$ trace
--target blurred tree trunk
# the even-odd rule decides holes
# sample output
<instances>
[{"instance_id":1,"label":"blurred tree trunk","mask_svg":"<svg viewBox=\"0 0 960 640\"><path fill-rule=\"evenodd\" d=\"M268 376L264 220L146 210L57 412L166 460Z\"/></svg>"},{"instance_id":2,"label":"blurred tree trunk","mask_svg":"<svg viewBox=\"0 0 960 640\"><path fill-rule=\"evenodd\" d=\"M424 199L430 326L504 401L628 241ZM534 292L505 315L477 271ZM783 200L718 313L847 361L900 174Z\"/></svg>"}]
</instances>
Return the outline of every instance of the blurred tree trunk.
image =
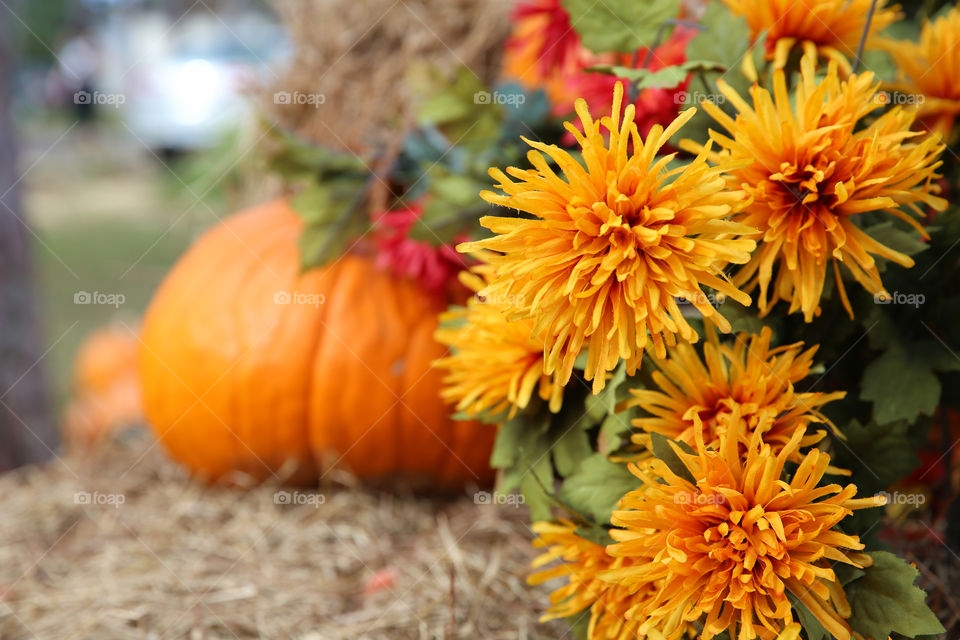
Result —
<instances>
[{"instance_id":1,"label":"blurred tree trunk","mask_svg":"<svg viewBox=\"0 0 960 640\"><path fill-rule=\"evenodd\" d=\"M38 315L33 294L30 258L29 233L23 223L11 112L13 77L11 20L5 15L0 22L0 471L50 458L57 445L57 432L50 413L42 369Z\"/></svg>"}]
</instances>

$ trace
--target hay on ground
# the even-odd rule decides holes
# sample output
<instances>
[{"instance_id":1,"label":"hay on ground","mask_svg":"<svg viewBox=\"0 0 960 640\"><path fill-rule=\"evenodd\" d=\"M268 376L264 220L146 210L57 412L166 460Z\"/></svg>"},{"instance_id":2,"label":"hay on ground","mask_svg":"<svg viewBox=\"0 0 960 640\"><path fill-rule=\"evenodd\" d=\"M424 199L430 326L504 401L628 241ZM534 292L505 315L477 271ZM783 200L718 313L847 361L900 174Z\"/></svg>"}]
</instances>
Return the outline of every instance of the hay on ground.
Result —
<instances>
[{"instance_id":1,"label":"hay on ground","mask_svg":"<svg viewBox=\"0 0 960 640\"><path fill-rule=\"evenodd\" d=\"M77 455L0 477L3 513L0 523L0 636L3 640L90 638L99 640L188 638L193 639L297 638L304 640L499 638L568 638L564 623L539 624L537 620L547 599L546 590L527 586L523 580L533 554L525 509L475 504L469 495L445 501L343 488L301 493L265 486L246 491L202 486L190 480L142 434L123 443L111 443L96 454ZM277 499L278 489L290 497Z\"/></svg>"}]
</instances>

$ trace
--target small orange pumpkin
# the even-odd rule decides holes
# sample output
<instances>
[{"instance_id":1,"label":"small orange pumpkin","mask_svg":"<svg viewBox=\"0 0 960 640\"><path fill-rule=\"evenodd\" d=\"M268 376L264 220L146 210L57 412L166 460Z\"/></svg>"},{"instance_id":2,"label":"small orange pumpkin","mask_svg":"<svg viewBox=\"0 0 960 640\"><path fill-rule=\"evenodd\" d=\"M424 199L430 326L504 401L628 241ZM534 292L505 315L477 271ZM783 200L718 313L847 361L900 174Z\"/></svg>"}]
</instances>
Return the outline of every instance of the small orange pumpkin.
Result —
<instances>
[{"instance_id":1,"label":"small orange pumpkin","mask_svg":"<svg viewBox=\"0 0 960 640\"><path fill-rule=\"evenodd\" d=\"M431 364L446 351L432 337L442 303L418 285L377 268L371 258L350 252L324 267L301 272L298 243L303 223L283 199L232 216L202 236L174 267L155 295L143 321L140 371L145 415L172 456L199 475L214 480L239 471L264 480L292 461L297 471L289 480L315 482L320 471L336 466L363 478L407 475L447 489L493 480L488 463L495 430L486 424L450 420L450 408L438 398L442 374Z\"/></svg>"},{"instance_id":2,"label":"small orange pumpkin","mask_svg":"<svg viewBox=\"0 0 960 640\"><path fill-rule=\"evenodd\" d=\"M119 429L140 422L142 418L137 370L139 342L135 330L122 326L111 325L97 330L85 339L79 348L75 357L73 371L73 397L66 409L63 424L64 439L69 446L87 446L95 444Z\"/></svg>"}]
</instances>

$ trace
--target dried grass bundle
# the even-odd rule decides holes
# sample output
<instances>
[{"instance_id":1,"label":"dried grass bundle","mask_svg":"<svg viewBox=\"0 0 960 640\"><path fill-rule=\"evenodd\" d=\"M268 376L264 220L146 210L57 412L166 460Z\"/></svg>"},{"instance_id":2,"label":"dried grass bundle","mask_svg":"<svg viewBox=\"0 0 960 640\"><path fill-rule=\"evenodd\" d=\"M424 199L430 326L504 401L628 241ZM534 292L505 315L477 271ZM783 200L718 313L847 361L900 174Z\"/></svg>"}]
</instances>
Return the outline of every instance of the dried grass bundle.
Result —
<instances>
[{"instance_id":1,"label":"dried grass bundle","mask_svg":"<svg viewBox=\"0 0 960 640\"><path fill-rule=\"evenodd\" d=\"M309 140L364 154L392 139L391 131L402 130L410 111L411 94L403 79L414 65L425 62L447 71L464 64L487 83L496 78L501 48L510 26L508 16L513 0L275 0L274 5L291 33L296 48L292 65L271 89L265 108L283 128L294 131ZM275 105L271 97L277 91L323 94L323 104Z\"/></svg>"}]
</instances>

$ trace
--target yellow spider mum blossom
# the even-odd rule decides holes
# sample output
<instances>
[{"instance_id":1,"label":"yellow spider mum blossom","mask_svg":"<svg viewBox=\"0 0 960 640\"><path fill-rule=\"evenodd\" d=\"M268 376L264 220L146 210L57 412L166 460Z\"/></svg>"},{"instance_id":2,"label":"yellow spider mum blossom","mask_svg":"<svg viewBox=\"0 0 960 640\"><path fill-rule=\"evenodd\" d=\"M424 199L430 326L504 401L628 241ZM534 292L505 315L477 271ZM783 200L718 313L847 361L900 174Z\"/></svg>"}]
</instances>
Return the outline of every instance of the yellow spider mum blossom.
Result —
<instances>
[{"instance_id":1,"label":"yellow spider mum blossom","mask_svg":"<svg viewBox=\"0 0 960 640\"><path fill-rule=\"evenodd\" d=\"M934 21L924 23L918 43L906 41L884 41L884 45L905 77L905 83L891 87L909 97L911 102L916 102L918 110L918 121L921 126L936 133L948 141L956 118L960 112L960 15L960 8L955 7Z\"/></svg>"},{"instance_id":2,"label":"yellow spider mum blossom","mask_svg":"<svg viewBox=\"0 0 960 640\"><path fill-rule=\"evenodd\" d=\"M625 496L612 516L611 536L618 542L606 548L612 556L632 561L632 565L608 570L600 577L623 587L638 589L653 582L662 586L627 612L627 618L641 621L640 634L654 627L671 639L681 636L685 624L698 619L703 623L702 640L710 640L726 629L735 640L774 640L794 625L789 594L804 604L830 634L841 640L850 640L852 633L845 619L852 613L831 565L841 562L862 568L871 562L858 538L834 529L851 511L885 504L883 497L855 498L856 486L819 485L829 464L829 455L816 448L806 454L789 480L783 478L784 464L796 453L806 433L801 427L777 454L755 434L746 454L742 454L738 434L724 433L717 450L707 449L698 429L696 453L690 454L674 449L696 482L677 476L660 460L630 468L643 485Z\"/></svg>"},{"instance_id":3,"label":"yellow spider mum blossom","mask_svg":"<svg viewBox=\"0 0 960 640\"><path fill-rule=\"evenodd\" d=\"M651 597L656 590L653 585L643 585L638 591L600 580L599 574L610 569L625 566L629 561L622 558L614 558L608 554L605 547L576 534L576 525L569 521L563 520L556 523L539 521L531 527L538 536L533 545L547 550L532 563L535 569L559 561L556 565L528 577L528 584L538 585L557 578L567 577L567 583L555 590L550 597L551 605L540 621L569 617L589 609L590 615L587 638L591 640L633 640L638 637L639 621L626 619L626 612L642 598Z\"/></svg>"},{"instance_id":4,"label":"yellow spider mum blossom","mask_svg":"<svg viewBox=\"0 0 960 640\"><path fill-rule=\"evenodd\" d=\"M512 418L518 410L527 407L535 390L541 399L548 402L551 411L556 412L561 408L563 386L556 383L555 377L544 373L544 344L534 336L532 321L528 319L508 320L505 314L505 306L494 299L472 296L465 307L453 308L440 316L441 325L434 334L438 342L450 348L453 354L437 361L435 366L447 369L441 396L458 410L476 417L484 414L495 415L509 408L508 418ZM477 292L486 285L487 265L474 266L475 273L461 272L460 280Z\"/></svg>"},{"instance_id":5,"label":"yellow spider mum blossom","mask_svg":"<svg viewBox=\"0 0 960 640\"><path fill-rule=\"evenodd\" d=\"M768 58L773 60L775 70L784 67L792 50L798 45L808 54L820 55L839 64L848 74L851 69L849 59L855 58L872 0L723 0L733 12L744 16L754 39L765 33ZM877 0L877 6L869 28L871 36L887 27L899 18L898 10L886 7L886 0Z\"/></svg>"},{"instance_id":6,"label":"yellow spider mum blossom","mask_svg":"<svg viewBox=\"0 0 960 640\"><path fill-rule=\"evenodd\" d=\"M690 342L699 338L682 314L675 298L684 297L725 332L730 325L709 302L700 286L709 286L746 305L751 299L731 285L721 270L729 263L745 264L756 243L744 237L754 229L725 219L745 203L743 191L726 189L723 171L706 163L707 149L687 165L668 169L672 155L657 159L655 154L696 111L690 108L665 129L656 124L643 141L634 122L634 105L628 105L621 121L622 85L616 84L611 116L594 122L583 99L575 104L585 133L567 122L566 127L582 148L583 165L559 147L524 139L534 149L527 156L534 169L489 170L506 196L483 191L485 201L522 211L533 217L483 217L480 223L496 235L490 238L458 246L459 251L490 250L497 253L489 258L496 275L482 295L507 299L510 318L533 318L535 333L546 341L545 374L559 373L559 382L566 385L578 356L586 347L588 353L585 375L596 393L605 386L605 375L623 359L631 373L639 366L649 334L658 354L665 354L664 343L674 345L677 337ZM557 175L543 154L555 162L566 178ZM609 146L602 131L608 131Z\"/></svg>"},{"instance_id":7,"label":"yellow spider mum blossom","mask_svg":"<svg viewBox=\"0 0 960 640\"><path fill-rule=\"evenodd\" d=\"M759 335L741 333L733 344L719 344L714 340L706 340L702 358L690 344L680 344L670 352L667 359L657 361L653 379L657 389L633 389L630 405L641 409L649 416L635 419L632 424L648 433L658 433L694 447L696 425L705 429L704 438L708 446L716 446L721 435L729 431L740 434L742 444L748 446L755 433L760 433L764 442L776 453L789 442L796 429L820 423L836 429L820 411L822 405L845 396L845 392L796 392L793 385L809 375L817 345L803 351L803 342L771 348L772 331L765 326ZM817 443L827 432L822 429L806 437L800 444L804 447ZM633 441L643 443L645 434L634 434ZM745 421L744 427L730 422Z\"/></svg>"},{"instance_id":8,"label":"yellow spider mum blossom","mask_svg":"<svg viewBox=\"0 0 960 640\"><path fill-rule=\"evenodd\" d=\"M729 172L730 186L747 190L753 201L736 220L762 230L762 241L749 263L734 276L733 283L749 292L759 286L758 306L763 316L779 300L790 301L789 312L801 311L808 322L817 316L828 262L832 262L841 300L852 317L837 262L842 262L862 286L875 295L885 293L874 257L879 256L909 268L914 260L878 242L854 223L855 216L868 212L885 212L908 222L926 237L924 229L900 207L922 214L918 202L942 211L947 202L935 195L939 152L944 148L935 138L909 131L915 114L897 106L860 129L861 121L879 106L872 72L851 76L842 83L832 62L825 78L817 82L812 57L802 59L802 74L792 107L783 71L775 71L773 97L768 90L754 86L752 106L720 79L717 86L739 111L735 120L709 101L703 107L728 131L729 137L711 130L710 137L723 149L713 156L718 162L747 161ZM684 140L682 147L697 151L701 146Z\"/></svg>"}]
</instances>

